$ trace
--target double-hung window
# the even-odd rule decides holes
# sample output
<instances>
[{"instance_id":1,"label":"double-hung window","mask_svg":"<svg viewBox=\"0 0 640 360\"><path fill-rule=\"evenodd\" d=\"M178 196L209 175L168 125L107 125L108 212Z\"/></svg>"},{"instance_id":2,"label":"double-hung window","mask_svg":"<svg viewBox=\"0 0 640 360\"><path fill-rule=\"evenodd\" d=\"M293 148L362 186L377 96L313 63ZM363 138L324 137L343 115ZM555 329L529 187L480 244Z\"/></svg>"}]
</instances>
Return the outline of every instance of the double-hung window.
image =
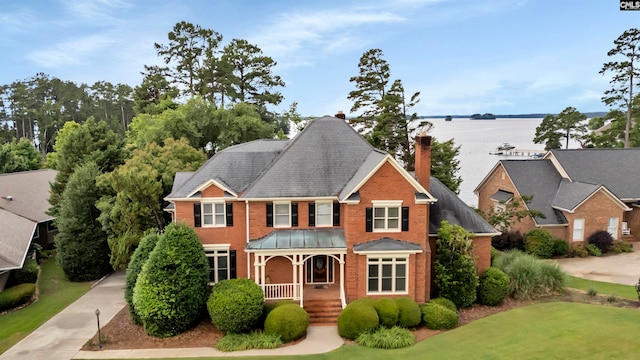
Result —
<instances>
[{"instance_id":1,"label":"double-hung window","mask_svg":"<svg viewBox=\"0 0 640 360\"><path fill-rule=\"evenodd\" d=\"M408 291L408 257L368 257L367 262L367 294L374 294L389 293L396 294L406 294Z\"/></svg>"},{"instance_id":2,"label":"double-hung window","mask_svg":"<svg viewBox=\"0 0 640 360\"><path fill-rule=\"evenodd\" d=\"M608 221L608 232L610 233L614 240L618 238L618 230L619 218L617 217L610 217Z\"/></svg>"},{"instance_id":3,"label":"double-hung window","mask_svg":"<svg viewBox=\"0 0 640 360\"><path fill-rule=\"evenodd\" d=\"M222 227L226 225L225 218L225 205L222 201L218 203L202 203L202 220L203 226L214 227Z\"/></svg>"},{"instance_id":4,"label":"double-hung window","mask_svg":"<svg viewBox=\"0 0 640 360\"><path fill-rule=\"evenodd\" d=\"M373 201L373 231L378 232L401 231L401 209L402 201Z\"/></svg>"},{"instance_id":5,"label":"double-hung window","mask_svg":"<svg viewBox=\"0 0 640 360\"><path fill-rule=\"evenodd\" d=\"M573 241L583 241L584 239L584 226L585 222L583 218L576 218L578 219L574 219L573 226L573 235L572 237Z\"/></svg>"},{"instance_id":6,"label":"double-hung window","mask_svg":"<svg viewBox=\"0 0 640 360\"><path fill-rule=\"evenodd\" d=\"M316 210L315 219L315 226L321 227L328 226L333 226L332 210L333 206L333 202L327 201L317 201L315 204L315 212Z\"/></svg>"},{"instance_id":7,"label":"double-hung window","mask_svg":"<svg viewBox=\"0 0 640 360\"><path fill-rule=\"evenodd\" d=\"M209 266L209 283L216 283L223 280L235 278L235 263L234 251L229 250L229 245L203 245Z\"/></svg>"},{"instance_id":8,"label":"double-hung window","mask_svg":"<svg viewBox=\"0 0 640 360\"><path fill-rule=\"evenodd\" d=\"M274 227L291 227L291 204L288 202L284 203L273 203L274 213Z\"/></svg>"}]
</instances>

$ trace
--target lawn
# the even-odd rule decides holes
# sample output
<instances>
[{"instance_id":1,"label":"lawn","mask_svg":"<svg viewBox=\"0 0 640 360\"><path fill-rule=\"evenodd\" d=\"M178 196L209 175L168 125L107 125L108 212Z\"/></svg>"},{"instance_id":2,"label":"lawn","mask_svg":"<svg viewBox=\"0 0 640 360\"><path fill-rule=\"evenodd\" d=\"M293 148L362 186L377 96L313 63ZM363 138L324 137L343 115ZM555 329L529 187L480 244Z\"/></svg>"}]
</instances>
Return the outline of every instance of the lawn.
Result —
<instances>
[{"instance_id":1,"label":"lawn","mask_svg":"<svg viewBox=\"0 0 640 360\"><path fill-rule=\"evenodd\" d=\"M25 337L49 319L72 303L88 291L91 285L90 283L75 283L71 282L66 279L62 270L54 259L50 259L41 265L41 278L39 283L40 295L38 301L20 310L1 316L0 317L0 355L8 349Z\"/></svg>"},{"instance_id":2,"label":"lawn","mask_svg":"<svg viewBox=\"0 0 640 360\"><path fill-rule=\"evenodd\" d=\"M621 298L634 300L638 300L638 296L636 292L635 286L629 285L624 285L604 282L589 280L571 276L567 276L565 284L566 287L578 289L585 291L592 289L596 290L598 294L614 295Z\"/></svg>"},{"instance_id":3,"label":"lawn","mask_svg":"<svg viewBox=\"0 0 640 360\"><path fill-rule=\"evenodd\" d=\"M570 358L593 359L627 359L636 358L640 348L640 343L637 339L637 330L640 323L640 311L633 309L565 302L547 302L515 309L484 318L459 328L454 329L430 338L412 347L396 350L377 350L354 345L346 345L341 348L326 354L286 357L292 359L358 359L377 360L422 358L437 359L561 359ZM255 359L255 357L230 357L227 359ZM278 359L275 355L264 359ZM219 357L210 359L225 359Z\"/></svg>"}]
</instances>

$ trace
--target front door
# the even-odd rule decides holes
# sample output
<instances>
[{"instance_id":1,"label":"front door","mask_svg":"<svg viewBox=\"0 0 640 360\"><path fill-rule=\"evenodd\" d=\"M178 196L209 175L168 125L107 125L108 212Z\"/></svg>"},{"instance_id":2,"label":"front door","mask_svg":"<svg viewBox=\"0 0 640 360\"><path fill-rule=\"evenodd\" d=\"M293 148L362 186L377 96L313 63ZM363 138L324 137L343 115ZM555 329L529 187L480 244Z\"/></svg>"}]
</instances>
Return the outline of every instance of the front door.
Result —
<instances>
[{"instance_id":1,"label":"front door","mask_svg":"<svg viewBox=\"0 0 640 360\"><path fill-rule=\"evenodd\" d=\"M306 279L307 283L312 284L322 284L333 283L333 258L329 256L325 255L317 255L312 257L306 261Z\"/></svg>"}]
</instances>

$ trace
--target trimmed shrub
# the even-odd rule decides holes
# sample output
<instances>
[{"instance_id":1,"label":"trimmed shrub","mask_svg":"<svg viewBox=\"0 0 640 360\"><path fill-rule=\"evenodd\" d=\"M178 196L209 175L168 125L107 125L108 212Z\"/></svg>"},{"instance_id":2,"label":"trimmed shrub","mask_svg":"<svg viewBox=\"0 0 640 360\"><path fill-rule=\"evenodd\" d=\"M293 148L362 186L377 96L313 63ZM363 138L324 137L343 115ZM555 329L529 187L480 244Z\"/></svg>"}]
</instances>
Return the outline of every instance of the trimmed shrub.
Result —
<instances>
[{"instance_id":1,"label":"trimmed shrub","mask_svg":"<svg viewBox=\"0 0 640 360\"><path fill-rule=\"evenodd\" d=\"M511 231L503 233L492 238L492 247L498 250L503 251L509 250L516 249L524 251L525 248L523 235L518 231Z\"/></svg>"},{"instance_id":2,"label":"trimmed shrub","mask_svg":"<svg viewBox=\"0 0 640 360\"><path fill-rule=\"evenodd\" d=\"M566 241L562 239L554 238L553 243L553 256L565 256L569 254L569 243Z\"/></svg>"},{"instance_id":3,"label":"trimmed shrub","mask_svg":"<svg viewBox=\"0 0 640 360\"><path fill-rule=\"evenodd\" d=\"M266 318L264 325L264 332L268 335L277 335L286 343L297 339L305 335L309 324L309 316L305 310L297 304L284 304L273 309Z\"/></svg>"},{"instance_id":4,"label":"trimmed shrub","mask_svg":"<svg viewBox=\"0 0 640 360\"><path fill-rule=\"evenodd\" d=\"M445 307L455 312L457 312L457 308L455 304L452 301L442 297L438 297L440 298L435 298L430 300L429 303L437 304Z\"/></svg>"},{"instance_id":5,"label":"trimmed shrub","mask_svg":"<svg viewBox=\"0 0 640 360\"><path fill-rule=\"evenodd\" d=\"M226 335L215 344L215 349L226 352L247 350L256 349L274 349L280 347L283 343L279 336L275 335L268 335L261 332L254 332L246 334L236 334L230 333Z\"/></svg>"},{"instance_id":6,"label":"trimmed shrub","mask_svg":"<svg viewBox=\"0 0 640 360\"><path fill-rule=\"evenodd\" d=\"M370 333L363 333L358 336L356 340L357 343L363 346L372 348L391 349L396 349L410 346L415 344L415 340L411 331L400 327L384 328L384 327Z\"/></svg>"},{"instance_id":7,"label":"trimmed shrub","mask_svg":"<svg viewBox=\"0 0 640 360\"><path fill-rule=\"evenodd\" d=\"M23 267L19 270L15 270L10 273L10 277L7 284L7 287L10 287L26 283L36 283L38 277L39 267L36 260L32 259L27 259L24 263Z\"/></svg>"},{"instance_id":8,"label":"trimmed shrub","mask_svg":"<svg viewBox=\"0 0 640 360\"><path fill-rule=\"evenodd\" d=\"M479 279L478 296L478 302L484 305L495 306L501 304L504 299L507 295L509 290L510 280L508 276L501 270L494 267L489 267Z\"/></svg>"},{"instance_id":9,"label":"trimmed shrub","mask_svg":"<svg viewBox=\"0 0 640 360\"><path fill-rule=\"evenodd\" d=\"M275 302L272 301L263 303L263 309L261 317L257 320L257 325L263 327L265 321L268 315L271 311L277 307L288 304L299 304L293 300L285 299L284 300L280 300Z\"/></svg>"},{"instance_id":10,"label":"trimmed shrub","mask_svg":"<svg viewBox=\"0 0 640 360\"><path fill-rule=\"evenodd\" d=\"M224 280L214 285L212 292L207 302L207 308L213 324L221 331L225 333L245 333L255 328L263 312L264 296L261 287L252 280L244 278Z\"/></svg>"},{"instance_id":11,"label":"trimmed shrub","mask_svg":"<svg viewBox=\"0 0 640 360\"><path fill-rule=\"evenodd\" d=\"M589 245L593 245L599 249L601 253L605 253L609 251L609 250L613 244L613 238L609 232L602 230L595 232L588 237L587 242ZM599 256L598 254L594 256Z\"/></svg>"},{"instance_id":12,"label":"trimmed shrub","mask_svg":"<svg viewBox=\"0 0 640 360\"><path fill-rule=\"evenodd\" d=\"M618 241L613 244L610 250L612 252L617 253L615 254L633 252L633 247L630 243L622 241Z\"/></svg>"},{"instance_id":13,"label":"trimmed shrub","mask_svg":"<svg viewBox=\"0 0 640 360\"><path fill-rule=\"evenodd\" d=\"M454 311L436 303L426 303L421 306L421 311L423 315L423 320L426 327L435 330L443 330L450 329L456 326L458 321L458 314Z\"/></svg>"},{"instance_id":14,"label":"trimmed shrub","mask_svg":"<svg viewBox=\"0 0 640 360\"><path fill-rule=\"evenodd\" d=\"M142 321L146 334L158 337L169 337L184 332L200 319L203 312L208 292L209 266L203 248L194 230L186 225L182 224L172 223L165 228L165 232L160 238L144 264L134 287L133 300L136 311Z\"/></svg>"},{"instance_id":15,"label":"trimmed shrub","mask_svg":"<svg viewBox=\"0 0 640 360\"><path fill-rule=\"evenodd\" d=\"M160 237L158 233L151 233L144 236L140 241L139 245L135 251L126 270L125 283L125 289L124 294L125 300L129 306L129 310L130 316L133 322L141 326L142 321L136 311L133 301L133 293L137 278L150 254L155 247Z\"/></svg>"},{"instance_id":16,"label":"trimmed shrub","mask_svg":"<svg viewBox=\"0 0 640 360\"><path fill-rule=\"evenodd\" d=\"M354 341L360 334L373 331L379 326L379 318L377 313L373 306L366 305L362 303L351 303L344 309L343 309L338 318L338 331L340 336Z\"/></svg>"},{"instance_id":17,"label":"trimmed shrub","mask_svg":"<svg viewBox=\"0 0 640 360\"><path fill-rule=\"evenodd\" d=\"M510 279L509 295L518 299L530 299L558 292L563 288L565 276L556 263L542 261L532 255L523 253L519 251L511 251L506 253L496 262L496 266L505 272Z\"/></svg>"},{"instance_id":18,"label":"trimmed shrub","mask_svg":"<svg viewBox=\"0 0 640 360\"><path fill-rule=\"evenodd\" d=\"M380 324L385 327L389 328L397 325L399 316L399 310L398 306L394 300L389 298L380 298L375 302L374 307L378 315Z\"/></svg>"},{"instance_id":19,"label":"trimmed shrub","mask_svg":"<svg viewBox=\"0 0 640 360\"><path fill-rule=\"evenodd\" d=\"M368 297L362 297L351 302L349 305L365 305L369 306L374 307L375 305L376 300L372 298Z\"/></svg>"},{"instance_id":20,"label":"trimmed shrub","mask_svg":"<svg viewBox=\"0 0 640 360\"><path fill-rule=\"evenodd\" d=\"M492 245L490 252L490 264L494 264L493 263L495 259L499 254L498 250L496 250Z\"/></svg>"},{"instance_id":21,"label":"trimmed shrub","mask_svg":"<svg viewBox=\"0 0 640 360\"><path fill-rule=\"evenodd\" d=\"M554 240L547 230L539 229L533 229L526 234L524 238L525 246L525 252L527 253L543 259L551 258L554 252Z\"/></svg>"},{"instance_id":22,"label":"trimmed shrub","mask_svg":"<svg viewBox=\"0 0 640 360\"><path fill-rule=\"evenodd\" d=\"M582 246L578 245L574 245L571 249L570 252L570 256L572 257L576 257L583 258L589 256L589 254L587 250Z\"/></svg>"},{"instance_id":23,"label":"trimmed shrub","mask_svg":"<svg viewBox=\"0 0 640 360\"><path fill-rule=\"evenodd\" d=\"M602 252L596 245L592 244L588 244L586 247L588 254L593 256L600 257L604 254Z\"/></svg>"},{"instance_id":24,"label":"trimmed shrub","mask_svg":"<svg viewBox=\"0 0 640 360\"><path fill-rule=\"evenodd\" d=\"M399 310L398 324L402 327L406 328L410 328L418 326L421 322L421 318L422 316L419 305L412 299L408 297L399 297L395 299L395 301Z\"/></svg>"},{"instance_id":25,"label":"trimmed shrub","mask_svg":"<svg viewBox=\"0 0 640 360\"><path fill-rule=\"evenodd\" d=\"M476 299L476 290L478 282L477 270L473 253L473 244L472 240L473 235L458 225L451 225L446 221L442 221L436 242L435 261L434 267L435 277L435 285L439 292L438 296L447 298L454 302L458 308L471 306Z\"/></svg>"},{"instance_id":26,"label":"trimmed shrub","mask_svg":"<svg viewBox=\"0 0 640 360\"><path fill-rule=\"evenodd\" d=\"M35 292L35 284L31 283L24 283L19 285L8 288L1 292L0 293L0 311L2 311L13 308L29 301Z\"/></svg>"}]
</instances>

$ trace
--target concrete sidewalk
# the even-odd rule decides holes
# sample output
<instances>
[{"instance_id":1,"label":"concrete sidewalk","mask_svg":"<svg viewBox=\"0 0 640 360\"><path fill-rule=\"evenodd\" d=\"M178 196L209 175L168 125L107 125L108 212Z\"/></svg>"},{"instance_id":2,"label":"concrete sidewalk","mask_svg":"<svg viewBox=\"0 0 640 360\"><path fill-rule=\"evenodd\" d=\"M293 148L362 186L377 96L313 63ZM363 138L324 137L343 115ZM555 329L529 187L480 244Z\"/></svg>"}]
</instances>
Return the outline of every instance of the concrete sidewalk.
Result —
<instances>
[{"instance_id":1,"label":"concrete sidewalk","mask_svg":"<svg viewBox=\"0 0 640 360\"><path fill-rule=\"evenodd\" d=\"M592 280L629 285L635 285L640 277L640 242L633 242L634 252L601 257L573 258L560 259L555 260L564 271L573 276L582 278Z\"/></svg>"},{"instance_id":2,"label":"concrete sidewalk","mask_svg":"<svg viewBox=\"0 0 640 360\"><path fill-rule=\"evenodd\" d=\"M212 348L191 348L157 349L117 350L91 351L80 351L73 357L79 359L115 359L138 358L142 359L163 358L213 357L260 356L276 356L310 354L316 354L325 353L341 347L344 343L343 339L339 336L336 326L309 326L306 338L302 341L294 345L268 350L252 350L229 352L222 352Z\"/></svg>"},{"instance_id":3,"label":"concrete sidewalk","mask_svg":"<svg viewBox=\"0 0 640 360\"><path fill-rule=\"evenodd\" d=\"M118 272L109 276L95 286L82 297L63 310L0 356L0 360L70 360L78 351L97 331L97 324L95 310L99 308L101 325L107 324L125 305L123 294L124 288L124 272Z\"/></svg>"}]
</instances>

